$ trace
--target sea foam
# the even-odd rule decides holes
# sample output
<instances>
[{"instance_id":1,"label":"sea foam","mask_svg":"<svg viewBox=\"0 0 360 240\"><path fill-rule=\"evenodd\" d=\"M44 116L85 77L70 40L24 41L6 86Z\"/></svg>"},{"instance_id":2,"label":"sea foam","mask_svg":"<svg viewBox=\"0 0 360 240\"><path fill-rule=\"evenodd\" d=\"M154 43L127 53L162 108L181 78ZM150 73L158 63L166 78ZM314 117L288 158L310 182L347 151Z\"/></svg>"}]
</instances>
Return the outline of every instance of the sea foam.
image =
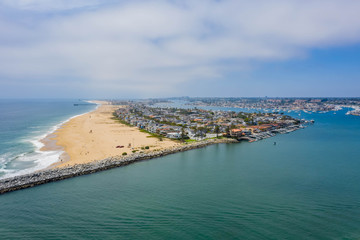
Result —
<instances>
[{"instance_id":1,"label":"sea foam","mask_svg":"<svg viewBox=\"0 0 360 240\"><path fill-rule=\"evenodd\" d=\"M36 134L37 135L29 137L24 137L21 142L33 145L34 149L30 151L23 153L17 154L11 153L7 153L0 155L0 179L12 177L26 174L45 169L57 162L58 162L60 157L64 152L63 150L50 150L44 151L40 150L45 146L42 140L46 138L48 135L52 134L60 128L66 123L72 119L83 115L94 110L93 108L90 111L80 114L75 115L51 127L46 132L42 131L40 126L34 126L30 127L34 130L31 135ZM99 104L95 104L97 105L95 109L99 107Z\"/></svg>"}]
</instances>

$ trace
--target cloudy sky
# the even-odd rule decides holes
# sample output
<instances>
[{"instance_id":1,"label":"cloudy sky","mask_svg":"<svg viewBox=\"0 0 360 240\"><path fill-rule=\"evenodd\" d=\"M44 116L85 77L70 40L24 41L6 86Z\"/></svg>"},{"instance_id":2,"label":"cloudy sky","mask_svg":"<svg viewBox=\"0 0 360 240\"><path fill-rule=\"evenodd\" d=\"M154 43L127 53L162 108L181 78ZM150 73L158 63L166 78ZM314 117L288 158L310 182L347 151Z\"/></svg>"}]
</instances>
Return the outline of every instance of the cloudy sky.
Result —
<instances>
[{"instance_id":1,"label":"cloudy sky","mask_svg":"<svg viewBox=\"0 0 360 240\"><path fill-rule=\"evenodd\" d=\"M360 97L360 1L346 0L145 0L0 0L0 98L17 97L48 98L98 98L196 96L347 96Z\"/></svg>"}]
</instances>

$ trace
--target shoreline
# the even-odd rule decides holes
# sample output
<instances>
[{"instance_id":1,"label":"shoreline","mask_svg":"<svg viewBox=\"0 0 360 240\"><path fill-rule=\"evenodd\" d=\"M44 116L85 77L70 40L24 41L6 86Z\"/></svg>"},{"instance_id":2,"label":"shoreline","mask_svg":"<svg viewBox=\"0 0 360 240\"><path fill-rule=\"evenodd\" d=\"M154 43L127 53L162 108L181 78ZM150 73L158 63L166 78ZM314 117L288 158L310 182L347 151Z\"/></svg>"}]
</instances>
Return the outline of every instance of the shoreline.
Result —
<instances>
[{"instance_id":1,"label":"shoreline","mask_svg":"<svg viewBox=\"0 0 360 240\"><path fill-rule=\"evenodd\" d=\"M101 104L99 101L84 101L89 103L96 104L96 105L95 109L93 109L87 112L80 114L75 115L54 126L51 131L50 130L47 134L42 136L42 138L38 140L42 145L38 150L38 151L43 152L59 152L59 155L57 161L51 164L44 168L40 169L34 172L50 169L58 166L61 164L66 162L70 160L70 157L63 146L57 144L57 139L56 141L57 133L65 124L66 124L73 119L88 114L97 110Z\"/></svg>"},{"instance_id":2,"label":"shoreline","mask_svg":"<svg viewBox=\"0 0 360 240\"><path fill-rule=\"evenodd\" d=\"M237 140L232 138L218 139L209 139L198 142L186 143L166 139L162 141L157 140L148 134L140 131L137 127L131 127L120 123L113 119L112 114L113 110L122 106L117 105L112 105L106 102L91 102L99 105L94 110L72 117L59 126L59 128L40 141L44 144L42 151L62 151L58 161L45 168L33 172L28 174L5 178L0 180L0 194L73 177L92 173L126 165L140 161L164 156L175 153L204 147L209 145L223 143L237 143L241 140L247 140L252 142L250 138L246 139L241 138ZM121 140L123 144L130 141L129 145L134 142L134 135L138 136L137 143L145 140L145 144L140 144L136 147L134 145L126 147L122 146L118 149ZM263 133L256 135L253 141L267 138L276 134ZM300 125L292 129L280 129L278 133L286 133L300 129ZM92 152L91 159L81 155L82 151L86 151L90 148ZM150 146L151 150L145 147L149 142L155 144ZM127 153L125 156L120 152Z\"/></svg>"},{"instance_id":3,"label":"shoreline","mask_svg":"<svg viewBox=\"0 0 360 240\"><path fill-rule=\"evenodd\" d=\"M46 183L58 181L78 176L85 175L110 169L123 166L142 161L157 158L176 153L200 148L215 144L226 143L238 143L239 141L232 139L213 139L200 142L186 144L158 151L154 151L147 153L135 153L126 157L122 156L111 157L100 160L82 164L77 164L67 167L59 168L55 168L39 171L33 173L2 179L0 181L0 194L41 185Z\"/></svg>"},{"instance_id":4,"label":"shoreline","mask_svg":"<svg viewBox=\"0 0 360 240\"><path fill-rule=\"evenodd\" d=\"M1 176L0 180L4 179L33 173L51 168L53 165L57 165L60 158L66 158L66 154L61 146L56 145L56 141L52 140L55 136L56 131L69 121L74 118L88 113L95 110L92 109L87 112L70 116L64 119L60 119L59 121L54 123L54 124L43 129L41 129L41 133L39 135L31 136L25 141L28 142L35 148L27 152L20 153L16 157L26 156L32 153L37 154L36 158L33 162L35 163L30 168L22 169L7 173Z\"/></svg>"},{"instance_id":5,"label":"shoreline","mask_svg":"<svg viewBox=\"0 0 360 240\"><path fill-rule=\"evenodd\" d=\"M135 127L126 126L113 119L113 112L121 106L119 105L112 105L107 102L91 101L93 103L99 104L95 110L73 117L63 124L55 131L47 136L43 141L46 145L41 149L44 151L49 151L62 149L63 153L57 162L47 168L60 168L78 164L82 164L92 162L111 157L116 157L123 154L132 155L136 152L147 152L157 150L162 150L173 147L180 144L178 142L167 139L160 141L146 133L140 131Z\"/></svg>"}]
</instances>

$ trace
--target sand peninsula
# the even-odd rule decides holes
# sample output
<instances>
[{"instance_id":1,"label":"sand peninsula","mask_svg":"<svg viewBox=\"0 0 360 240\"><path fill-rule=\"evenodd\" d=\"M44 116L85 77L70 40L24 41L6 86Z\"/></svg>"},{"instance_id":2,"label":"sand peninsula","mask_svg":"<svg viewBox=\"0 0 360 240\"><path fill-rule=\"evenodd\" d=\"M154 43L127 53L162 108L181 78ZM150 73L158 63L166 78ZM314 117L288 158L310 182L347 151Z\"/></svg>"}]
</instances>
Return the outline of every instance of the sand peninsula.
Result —
<instances>
[{"instance_id":1,"label":"sand peninsula","mask_svg":"<svg viewBox=\"0 0 360 240\"><path fill-rule=\"evenodd\" d=\"M71 119L65 123L57 130L43 139L44 146L42 151L61 150L65 151L60 158L58 163L53 164L49 168L32 173L13 177L0 180L0 194L14 191L78 176L84 175L122 166L141 161L160 157L180 152L204 147L210 145L220 143L235 143L239 141L232 139L210 139L198 142L188 143L189 144L171 140L165 138L161 141L146 133L141 132L138 128L125 125L113 118L113 111L122 106L111 105L106 102L95 102L100 105L96 110L76 117ZM143 149L148 145L150 149ZM125 146L121 148L117 148L117 146ZM122 155L125 151L127 155ZM139 150L134 153L133 150Z\"/></svg>"},{"instance_id":2,"label":"sand peninsula","mask_svg":"<svg viewBox=\"0 0 360 240\"><path fill-rule=\"evenodd\" d=\"M103 101L90 101L98 105L97 109L93 111L76 117L69 120L53 133L47 136L43 141L45 145L41 150L57 150L61 149L65 151L60 158L58 163L53 164L51 167L59 168L64 167L87 163L121 155L125 152L129 155L133 154L134 150L145 152L149 152L154 150L158 151L174 147L180 143L170 140L164 138L163 141L159 141L158 138L151 137L149 134L141 132L138 128L125 125L120 123L113 118L113 112L123 106L115 105L111 105L107 102ZM143 149L148 146L149 150Z\"/></svg>"},{"instance_id":3,"label":"sand peninsula","mask_svg":"<svg viewBox=\"0 0 360 240\"><path fill-rule=\"evenodd\" d=\"M64 151L58 162L52 165L47 169L28 174L0 180L0 194L34 186L46 183L101 171L130 164L139 161L160 157L175 153L203 147L213 144L222 143L237 143L243 139L225 138L218 138L210 139L188 143L177 140L170 140L166 138L159 139L141 131L136 127L126 125L112 115L115 110L126 106L116 105L112 105L107 102L93 101L99 105L96 110L73 118L65 123L53 133L47 136L43 141L45 145L42 149L43 151L62 150ZM291 131L300 129L300 125L292 126ZM289 132L286 128L282 128L285 132Z\"/></svg>"}]
</instances>

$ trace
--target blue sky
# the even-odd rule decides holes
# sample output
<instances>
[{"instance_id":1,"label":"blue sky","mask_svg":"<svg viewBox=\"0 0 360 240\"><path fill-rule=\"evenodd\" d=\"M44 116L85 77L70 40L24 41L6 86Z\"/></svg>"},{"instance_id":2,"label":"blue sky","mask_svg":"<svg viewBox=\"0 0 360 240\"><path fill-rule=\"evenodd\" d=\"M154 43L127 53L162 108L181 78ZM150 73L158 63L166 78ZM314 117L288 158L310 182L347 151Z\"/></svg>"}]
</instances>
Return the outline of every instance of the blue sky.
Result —
<instances>
[{"instance_id":1,"label":"blue sky","mask_svg":"<svg viewBox=\"0 0 360 240\"><path fill-rule=\"evenodd\" d=\"M209 0L147 0L120 1L108 0L0 0L0 98L19 97L42 98L123 98L185 96L255 97L259 96L280 97L316 97L329 96L360 97L360 17L360 2L351 0L281 0L265 1L225 0L221 1Z\"/></svg>"}]
</instances>

